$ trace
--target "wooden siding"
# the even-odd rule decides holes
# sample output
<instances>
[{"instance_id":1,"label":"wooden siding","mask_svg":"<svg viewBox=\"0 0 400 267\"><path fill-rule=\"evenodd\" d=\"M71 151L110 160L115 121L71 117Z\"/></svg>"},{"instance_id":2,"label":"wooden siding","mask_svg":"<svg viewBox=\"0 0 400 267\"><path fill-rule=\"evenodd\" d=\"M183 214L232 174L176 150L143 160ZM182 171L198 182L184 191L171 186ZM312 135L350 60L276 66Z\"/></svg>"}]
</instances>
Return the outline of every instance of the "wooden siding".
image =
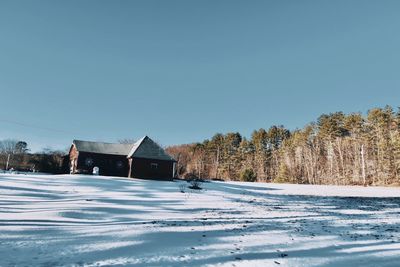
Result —
<instances>
[{"instance_id":1,"label":"wooden siding","mask_svg":"<svg viewBox=\"0 0 400 267\"><path fill-rule=\"evenodd\" d=\"M165 160L148 159L142 158L131 158L130 160L131 164L130 177L137 178L152 179L173 180L173 166L174 162ZM157 167L154 165L157 164Z\"/></svg>"},{"instance_id":2,"label":"wooden siding","mask_svg":"<svg viewBox=\"0 0 400 267\"><path fill-rule=\"evenodd\" d=\"M99 167L99 174L106 176L111 176L128 177L128 171L129 167L128 160L125 156L117 155L113 155L93 153L83 152L79 152L77 163L76 173L92 174L93 170L95 166ZM88 164L88 160L92 162L91 164Z\"/></svg>"}]
</instances>

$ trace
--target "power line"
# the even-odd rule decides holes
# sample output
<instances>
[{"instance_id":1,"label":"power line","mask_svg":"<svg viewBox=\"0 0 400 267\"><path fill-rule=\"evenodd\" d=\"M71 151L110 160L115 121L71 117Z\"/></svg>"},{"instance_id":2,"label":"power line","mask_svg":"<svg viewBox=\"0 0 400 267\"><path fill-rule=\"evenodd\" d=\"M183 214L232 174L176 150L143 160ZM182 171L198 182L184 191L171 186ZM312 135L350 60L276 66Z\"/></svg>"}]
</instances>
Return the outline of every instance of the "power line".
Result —
<instances>
[{"instance_id":1,"label":"power line","mask_svg":"<svg viewBox=\"0 0 400 267\"><path fill-rule=\"evenodd\" d=\"M75 135L77 134L75 133L63 130L52 128L44 127L37 125L33 124L29 124L16 121L4 119L0 119L0 122L3 122L12 124L25 127L30 128L38 129L53 132L63 133Z\"/></svg>"}]
</instances>

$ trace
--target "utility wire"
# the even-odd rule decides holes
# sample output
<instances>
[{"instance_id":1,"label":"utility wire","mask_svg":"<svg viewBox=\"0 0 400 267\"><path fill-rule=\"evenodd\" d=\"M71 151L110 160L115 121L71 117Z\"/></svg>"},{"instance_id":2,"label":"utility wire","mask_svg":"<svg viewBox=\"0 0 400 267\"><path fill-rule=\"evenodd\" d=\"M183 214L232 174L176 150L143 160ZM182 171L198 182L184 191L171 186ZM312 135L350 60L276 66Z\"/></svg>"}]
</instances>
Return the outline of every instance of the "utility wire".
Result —
<instances>
[{"instance_id":1,"label":"utility wire","mask_svg":"<svg viewBox=\"0 0 400 267\"><path fill-rule=\"evenodd\" d=\"M37 125L24 123L11 120L3 119L0 118L0 122L3 122L16 125L22 126L24 127L38 129L52 132L65 133L67 134L78 135L75 133L63 130L51 128L39 126Z\"/></svg>"}]
</instances>

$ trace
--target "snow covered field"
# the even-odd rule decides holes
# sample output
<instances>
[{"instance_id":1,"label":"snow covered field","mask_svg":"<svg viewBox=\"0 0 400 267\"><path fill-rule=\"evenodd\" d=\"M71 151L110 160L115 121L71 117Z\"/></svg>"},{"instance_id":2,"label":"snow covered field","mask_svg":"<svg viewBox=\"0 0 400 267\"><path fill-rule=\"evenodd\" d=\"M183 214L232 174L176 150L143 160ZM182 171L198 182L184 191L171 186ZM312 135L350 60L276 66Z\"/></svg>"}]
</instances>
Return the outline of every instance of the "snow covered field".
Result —
<instances>
[{"instance_id":1,"label":"snow covered field","mask_svg":"<svg viewBox=\"0 0 400 267\"><path fill-rule=\"evenodd\" d=\"M400 188L373 188L214 182L203 184L204 190L180 192L180 185L186 182L166 182L104 177L84 176L18 175L0 174L0 266L227 266L400 266Z\"/></svg>"}]
</instances>

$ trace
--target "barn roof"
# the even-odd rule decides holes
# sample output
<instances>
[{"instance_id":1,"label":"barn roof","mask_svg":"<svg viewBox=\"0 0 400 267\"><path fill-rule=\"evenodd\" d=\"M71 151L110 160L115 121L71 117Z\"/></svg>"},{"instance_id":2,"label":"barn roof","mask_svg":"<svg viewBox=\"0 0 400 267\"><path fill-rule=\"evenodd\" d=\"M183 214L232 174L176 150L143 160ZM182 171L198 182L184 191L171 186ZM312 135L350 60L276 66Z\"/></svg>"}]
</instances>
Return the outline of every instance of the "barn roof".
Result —
<instances>
[{"instance_id":1,"label":"barn roof","mask_svg":"<svg viewBox=\"0 0 400 267\"><path fill-rule=\"evenodd\" d=\"M91 153L106 154L127 156L129 158L142 158L163 160L172 161L176 161L172 157L167 154L159 145L147 136L145 136L133 144L125 144L111 143L97 142L77 140L73 140L73 143L78 151Z\"/></svg>"},{"instance_id":2,"label":"barn roof","mask_svg":"<svg viewBox=\"0 0 400 267\"><path fill-rule=\"evenodd\" d=\"M137 141L133 146L131 150L128 155L128 158L139 158L156 159L161 160L176 161L172 157L167 154L159 145L147 136L144 136L144 137Z\"/></svg>"},{"instance_id":3,"label":"barn roof","mask_svg":"<svg viewBox=\"0 0 400 267\"><path fill-rule=\"evenodd\" d=\"M78 140L74 140L73 143L78 151L93 153L105 154L118 155L122 155L124 156L128 155L132 148L133 144L117 144L113 143L95 142Z\"/></svg>"}]
</instances>

